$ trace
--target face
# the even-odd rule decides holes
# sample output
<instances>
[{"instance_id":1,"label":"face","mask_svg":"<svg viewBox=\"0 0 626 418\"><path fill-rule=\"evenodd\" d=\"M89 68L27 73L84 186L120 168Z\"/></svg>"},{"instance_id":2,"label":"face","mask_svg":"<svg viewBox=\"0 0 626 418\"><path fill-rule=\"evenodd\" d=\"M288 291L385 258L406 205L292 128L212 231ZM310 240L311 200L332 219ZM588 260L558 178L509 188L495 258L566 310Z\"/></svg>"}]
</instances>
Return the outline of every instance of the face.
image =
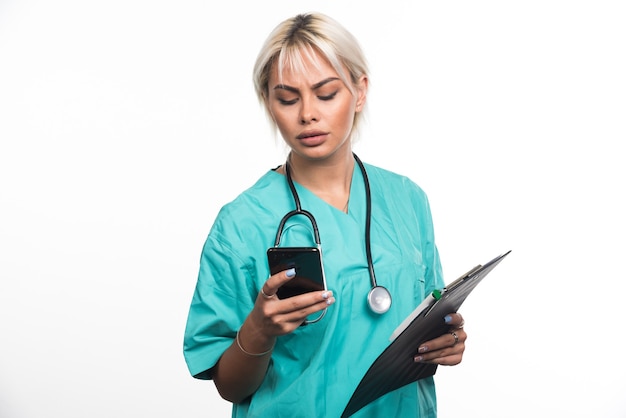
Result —
<instances>
[{"instance_id":1,"label":"face","mask_svg":"<svg viewBox=\"0 0 626 418\"><path fill-rule=\"evenodd\" d=\"M304 63L307 71L303 73L286 69L280 78L275 64L270 72L266 105L283 138L292 151L292 157L298 157L310 160L321 160L351 153L350 140L355 114L363 109L367 90L367 79L364 75L354 87L354 96L330 64L317 52L312 58L316 61L315 65L305 54Z\"/></svg>"}]
</instances>

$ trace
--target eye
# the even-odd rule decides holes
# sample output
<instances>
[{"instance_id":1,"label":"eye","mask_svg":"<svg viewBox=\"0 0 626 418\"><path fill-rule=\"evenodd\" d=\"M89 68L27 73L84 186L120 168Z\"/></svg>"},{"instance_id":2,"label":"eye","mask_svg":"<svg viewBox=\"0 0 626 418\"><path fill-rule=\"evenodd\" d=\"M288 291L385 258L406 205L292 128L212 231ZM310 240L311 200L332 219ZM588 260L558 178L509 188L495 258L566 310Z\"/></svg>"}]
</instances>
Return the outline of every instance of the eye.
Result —
<instances>
[{"instance_id":1,"label":"eye","mask_svg":"<svg viewBox=\"0 0 626 418\"><path fill-rule=\"evenodd\" d=\"M337 90L332 93L327 95L322 95L318 96L319 99L323 101L326 101L331 100L335 97L338 92L338 90Z\"/></svg>"},{"instance_id":2,"label":"eye","mask_svg":"<svg viewBox=\"0 0 626 418\"><path fill-rule=\"evenodd\" d=\"M296 98L290 100L279 98L278 97L278 102L282 105L292 105L296 103L298 99Z\"/></svg>"}]
</instances>

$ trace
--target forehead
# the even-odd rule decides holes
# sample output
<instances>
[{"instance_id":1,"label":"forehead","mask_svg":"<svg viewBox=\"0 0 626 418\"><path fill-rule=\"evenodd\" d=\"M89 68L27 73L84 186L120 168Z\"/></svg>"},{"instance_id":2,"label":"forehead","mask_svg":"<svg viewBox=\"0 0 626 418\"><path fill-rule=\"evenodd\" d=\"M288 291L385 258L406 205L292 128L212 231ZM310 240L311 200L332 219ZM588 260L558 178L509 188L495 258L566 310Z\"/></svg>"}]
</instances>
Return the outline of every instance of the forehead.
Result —
<instances>
[{"instance_id":1,"label":"forehead","mask_svg":"<svg viewBox=\"0 0 626 418\"><path fill-rule=\"evenodd\" d=\"M286 53L278 57L272 65L269 80L269 86L270 90L278 84L283 84L293 86L311 86L322 80L329 78L336 78L345 79L345 75L339 73L321 53L313 49L299 49L290 53Z\"/></svg>"}]
</instances>

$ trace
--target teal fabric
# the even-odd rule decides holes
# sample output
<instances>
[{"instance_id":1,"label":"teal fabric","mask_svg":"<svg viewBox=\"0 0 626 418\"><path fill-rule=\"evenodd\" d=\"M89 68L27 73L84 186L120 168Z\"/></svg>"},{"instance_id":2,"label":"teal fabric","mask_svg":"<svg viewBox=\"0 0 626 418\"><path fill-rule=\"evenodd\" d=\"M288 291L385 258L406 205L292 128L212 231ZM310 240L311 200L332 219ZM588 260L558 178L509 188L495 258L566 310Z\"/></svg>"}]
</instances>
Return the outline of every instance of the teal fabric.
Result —
<instances>
[{"instance_id":1,"label":"teal fabric","mask_svg":"<svg viewBox=\"0 0 626 418\"><path fill-rule=\"evenodd\" d=\"M296 183L303 208L313 213L319 225L327 285L337 299L320 322L299 328L292 333L278 338L265 379L259 389L245 403L233 405L233 417L289 417L339 417L354 390L372 362L388 346L391 333L431 290L443 287L441 267L435 243L430 209L425 193L406 177L366 164L372 195L371 244L377 282L389 290L393 298L391 309L381 316L368 310L366 299L370 286L364 240L365 218L365 195L363 178L357 165L353 174L348 214L336 209ZM273 246L277 227L282 217L295 207L285 177L269 170L256 184L220 210L203 248L197 285L191 304L184 340L184 353L190 373L197 378L211 379L211 369L234 340L237 331L251 310L260 288L269 276L266 249ZM433 378L427 378L387 394L358 412L353 417L436 417L436 399ZM314 244L311 226L306 217L298 216L288 221L280 246L308 246Z\"/></svg>"}]
</instances>

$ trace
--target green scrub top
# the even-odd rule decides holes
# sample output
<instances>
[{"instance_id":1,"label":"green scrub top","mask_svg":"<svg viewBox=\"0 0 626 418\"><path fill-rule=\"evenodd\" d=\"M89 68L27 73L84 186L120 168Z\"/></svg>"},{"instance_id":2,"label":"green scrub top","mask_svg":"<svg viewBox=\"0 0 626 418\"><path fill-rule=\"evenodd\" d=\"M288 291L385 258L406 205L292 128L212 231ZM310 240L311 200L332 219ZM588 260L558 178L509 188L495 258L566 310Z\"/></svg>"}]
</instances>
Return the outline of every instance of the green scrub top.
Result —
<instances>
[{"instance_id":1,"label":"green scrub top","mask_svg":"<svg viewBox=\"0 0 626 418\"><path fill-rule=\"evenodd\" d=\"M233 418L270 417L275 418L316 417L331 418L340 416L361 379L371 364L386 347L393 331L433 289L443 287L441 267L435 243L430 209L425 193L409 179L366 163L372 196L371 247L377 282L389 290L393 299L389 311L381 315L372 313L367 306L367 295L371 287L365 249L366 199L362 174L355 163L347 213L332 207L299 184L295 183L303 208L315 215L319 228L327 286L337 299L320 322L300 327L290 334L278 337L264 381L254 394L244 402L233 405ZM266 250L274 244L278 224L285 214L296 208L285 177L272 170L260 178L257 183L221 209L203 247L198 278L188 317L184 340L184 354L190 373L200 379L211 379L211 371L224 351L233 343L236 333L253 307L259 291L269 276ZM397 417L436 417L436 399L433 378L426 378L385 395L357 412L354 418ZM310 221L302 216L295 216L286 224L280 246L313 246L314 242Z\"/></svg>"}]
</instances>

